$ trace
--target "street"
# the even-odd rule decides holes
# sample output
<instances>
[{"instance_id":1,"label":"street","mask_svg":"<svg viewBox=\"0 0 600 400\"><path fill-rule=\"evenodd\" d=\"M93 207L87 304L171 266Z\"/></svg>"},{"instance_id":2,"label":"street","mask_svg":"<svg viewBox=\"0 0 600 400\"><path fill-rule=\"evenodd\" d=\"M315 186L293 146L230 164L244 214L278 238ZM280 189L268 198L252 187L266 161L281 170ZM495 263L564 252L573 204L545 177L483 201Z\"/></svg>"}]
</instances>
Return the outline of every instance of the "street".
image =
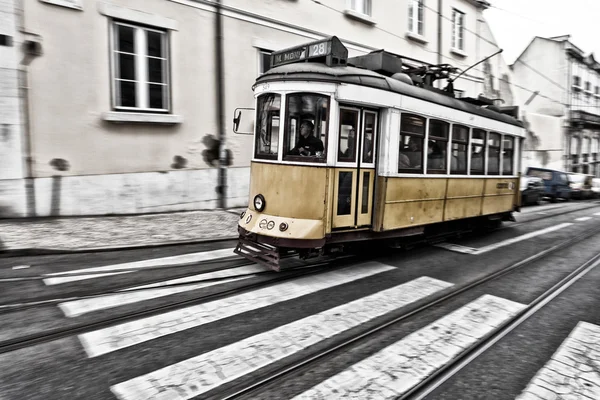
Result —
<instances>
[{"instance_id":1,"label":"street","mask_svg":"<svg viewBox=\"0 0 600 400\"><path fill-rule=\"evenodd\" d=\"M559 393L571 393L571 398L600 399L600 315L597 311L600 297L600 200L530 206L515 214L518 222L504 222L502 228L484 235L468 235L408 250L389 250L322 263L289 261L290 269L277 273L233 255L234 241L135 250L6 258L0 259L0 366L0 399L222 399L227 398L268 399L376 399L409 398L442 399L558 399Z\"/></svg>"}]
</instances>

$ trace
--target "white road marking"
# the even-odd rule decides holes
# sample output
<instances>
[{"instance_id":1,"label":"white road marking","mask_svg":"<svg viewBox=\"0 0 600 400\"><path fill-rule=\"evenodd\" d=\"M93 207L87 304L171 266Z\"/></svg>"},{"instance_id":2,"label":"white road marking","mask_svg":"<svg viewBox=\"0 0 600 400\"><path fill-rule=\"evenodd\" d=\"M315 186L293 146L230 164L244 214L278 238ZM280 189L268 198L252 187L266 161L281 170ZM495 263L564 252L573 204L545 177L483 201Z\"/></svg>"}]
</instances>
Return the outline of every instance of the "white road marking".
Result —
<instances>
[{"instance_id":1,"label":"white road marking","mask_svg":"<svg viewBox=\"0 0 600 400\"><path fill-rule=\"evenodd\" d=\"M600 216L600 212L596 213L595 212L594 216Z\"/></svg>"},{"instance_id":2,"label":"white road marking","mask_svg":"<svg viewBox=\"0 0 600 400\"><path fill-rule=\"evenodd\" d=\"M546 212L539 212L536 214L545 215L549 213Z\"/></svg>"},{"instance_id":3,"label":"white road marking","mask_svg":"<svg viewBox=\"0 0 600 400\"><path fill-rule=\"evenodd\" d=\"M297 279L250 292L189 307L154 316L141 319L78 335L89 357L94 357L141 343L167 335L193 328L225 318L249 311L258 309L313 293L339 285L395 269L394 267L375 262L368 262L351 267Z\"/></svg>"},{"instance_id":4,"label":"white road marking","mask_svg":"<svg viewBox=\"0 0 600 400\"><path fill-rule=\"evenodd\" d=\"M235 281L250 278L250 276L240 277L235 278L234 275L247 274L252 274L264 271L264 267L256 265L251 266L242 267L202 274L126 289L121 293L65 302L58 305L67 317L75 317L95 311L117 307L124 305L170 295ZM188 285L173 286L166 288L161 287L168 285L176 285L202 279L206 280L217 278L224 278L229 276L234 277L228 280L209 282L199 282ZM139 291L146 288L147 290Z\"/></svg>"},{"instance_id":5,"label":"white road marking","mask_svg":"<svg viewBox=\"0 0 600 400\"><path fill-rule=\"evenodd\" d=\"M217 250L179 255L118 264L99 267L90 268L54 273L43 275L49 277L43 280L46 285L53 285L76 281L84 280L106 276L135 272L134 270L153 267L164 267L177 266L187 264L191 264L202 261L206 261L235 256L232 248ZM94 272L101 272L99 274L80 275L83 273L92 273ZM118 272L122 270L130 270L132 271ZM59 277L49 278L57 275L61 276ZM75 276L63 276L65 275L77 275Z\"/></svg>"},{"instance_id":6,"label":"white road marking","mask_svg":"<svg viewBox=\"0 0 600 400\"><path fill-rule=\"evenodd\" d=\"M434 246L438 247L443 248L447 250L468 254L472 254L477 252L476 248L459 245L455 244L447 243L439 243Z\"/></svg>"},{"instance_id":7,"label":"white road marking","mask_svg":"<svg viewBox=\"0 0 600 400\"><path fill-rule=\"evenodd\" d=\"M293 399L393 399L406 393L416 385L493 331L524 308L525 305L489 295L485 295L450 314L411 334L297 396Z\"/></svg>"},{"instance_id":8,"label":"white road marking","mask_svg":"<svg viewBox=\"0 0 600 400\"><path fill-rule=\"evenodd\" d=\"M600 326L584 322L580 322L565 340L547 363L534 377L516 400L534 400L555 398L592 399L600 399L600 371L598 367L600 363Z\"/></svg>"},{"instance_id":9,"label":"white road marking","mask_svg":"<svg viewBox=\"0 0 600 400\"><path fill-rule=\"evenodd\" d=\"M215 350L180 362L111 387L112 392L121 400L132 400L154 398L182 400L192 398L284 358L315 344L447 288L453 284L426 277L422 277L403 284L296 321Z\"/></svg>"},{"instance_id":10,"label":"white road marking","mask_svg":"<svg viewBox=\"0 0 600 400\"><path fill-rule=\"evenodd\" d=\"M17 270L26 269L30 268L30 265L18 265L20 266L16 266L12 267L13 270Z\"/></svg>"},{"instance_id":11,"label":"white road marking","mask_svg":"<svg viewBox=\"0 0 600 400\"><path fill-rule=\"evenodd\" d=\"M580 222L586 221L592 219L592 217L583 217L575 219L575 221L582 221Z\"/></svg>"},{"instance_id":12,"label":"white road marking","mask_svg":"<svg viewBox=\"0 0 600 400\"><path fill-rule=\"evenodd\" d=\"M475 248L445 243L437 244L436 246L452 251L469 254L478 255L525 240L568 227L573 223L564 223L558 225L549 227L544 229L532 232L516 237L509 239L477 249Z\"/></svg>"}]
</instances>

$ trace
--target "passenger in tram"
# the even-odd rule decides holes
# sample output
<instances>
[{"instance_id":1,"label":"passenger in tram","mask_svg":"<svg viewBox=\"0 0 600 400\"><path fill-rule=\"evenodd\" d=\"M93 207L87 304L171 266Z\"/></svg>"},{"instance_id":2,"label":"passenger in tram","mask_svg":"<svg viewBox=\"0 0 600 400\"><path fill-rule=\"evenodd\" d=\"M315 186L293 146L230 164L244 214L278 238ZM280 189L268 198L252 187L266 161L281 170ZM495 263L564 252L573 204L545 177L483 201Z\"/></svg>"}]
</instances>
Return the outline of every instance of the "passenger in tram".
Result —
<instances>
[{"instance_id":1,"label":"passenger in tram","mask_svg":"<svg viewBox=\"0 0 600 400\"><path fill-rule=\"evenodd\" d=\"M296 145L289 153L290 155L317 156L323 153L324 149L323 143L320 139L313 136L314 126L312 122L307 120L303 120L300 126L300 136L298 141Z\"/></svg>"},{"instance_id":2,"label":"passenger in tram","mask_svg":"<svg viewBox=\"0 0 600 400\"><path fill-rule=\"evenodd\" d=\"M348 137L347 142L348 143L347 148L344 152L340 151L339 157L342 158L354 158L354 152L356 140L356 133L354 128L351 128L348 133Z\"/></svg>"},{"instance_id":3,"label":"passenger in tram","mask_svg":"<svg viewBox=\"0 0 600 400\"><path fill-rule=\"evenodd\" d=\"M399 168L404 169L417 169L421 167L422 159L422 155L421 144L420 140L410 137L408 144L400 151L399 158Z\"/></svg>"},{"instance_id":4,"label":"passenger in tram","mask_svg":"<svg viewBox=\"0 0 600 400\"><path fill-rule=\"evenodd\" d=\"M433 141L429 141L428 146L428 169L437 169L435 170L445 169L444 155L437 143Z\"/></svg>"}]
</instances>

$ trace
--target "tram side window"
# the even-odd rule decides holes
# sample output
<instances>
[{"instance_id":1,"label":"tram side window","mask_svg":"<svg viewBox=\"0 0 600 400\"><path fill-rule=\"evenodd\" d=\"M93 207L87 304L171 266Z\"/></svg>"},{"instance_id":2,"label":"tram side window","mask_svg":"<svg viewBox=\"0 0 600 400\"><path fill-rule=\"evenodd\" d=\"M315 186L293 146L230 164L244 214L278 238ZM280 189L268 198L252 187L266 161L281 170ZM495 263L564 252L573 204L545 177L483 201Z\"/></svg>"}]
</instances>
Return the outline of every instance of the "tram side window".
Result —
<instances>
[{"instance_id":1,"label":"tram side window","mask_svg":"<svg viewBox=\"0 0 600 400\"><path fill-rule=\"evenodd\" d=\"M338 161L343 162L352 162L356 161L356 145L357 137L356 132L358 125L359 113L357 110L347 109L340 109L339 135L338 150Z\"/></svg>"},{"instance_id":2,"label":"tram side window","mask_svg":"<svg viewBox=\"0 0 600 400\"><path fill-rule=\"evenodd\" d=\"M447 153L447 147L449 132L449 123L438 120L429 120L429 137L427 150L428 154L427 167L427 172L433 174L438 173L446 173Z\"/></svg>"},{"instance_id":3,"label":"tram side window","mask_svg":"<svg viewBox=\"0 0 600 400\"><path fill-rule=\"evenodd\" d=\"M285 160L301 161L324 162L326 158L326 145L327 125L329 113L329 97L315 94L293 94L287 95L285 135Z\"/></svg>"},{"instance_id":4,"label":"tram side window","mask_svg":"<svg viewBox=\"0 0 600 400\"><path fill-rule=\"evenodd\" d=\"M461 125L453 125L452 142L452 148L451 169L451 174L467 174L467 153L469 133L469 128Z\"/></svg>"},{"instance_id":5,"label":"tram side window","mask_svg":"<svg viewBox=\"0 0 600 400\"><path fill-rule=\"evenodd\" d=\"M414 173L422 173L423 169L423 145L425 133L425 118L419 116L408 114L403 114L401 118L400 137L398 169L399 172Z\"/></svg>"},{"instance_id":6,"label":"tram side window","mask_svg":"<svg viewBox=\"0 0 600 400\"><path fill-rule=\"evenodd\" d=\"M501 136L496 133L490 133L488 143L488 169L487 171L488 175L500 175L500 152Z\"/></svg>"},{"instance_id":7,"label":"tram side window","mask_svg":"<svg viewBox=\"0 0 600 400\"><path fill-rule=\"evenodd\" d=\"M485 165L485 150L486 132L477 128L472 131L471 148L471 162L470 175L483 175L485 171L484 169Z\"/></svg>"},{"instance_id":8,"label":"tram side window","mask_svg":"<svg viewBox=\"0 0 600 400\"><path fill-rule=\"evenodd\" d=\"M514 138L509 136L503 136L503 169L502 171L503 175L513 175L514 157Z\"/></svg>"},{"instance_id":9,"label":"tram side window","mask_svg":"<svg viewBox=\"0 0 600 400\"><path fill-rule=\"evenodd\" d=\"M279 138L280 115L281 95L269 93L262 95L258 98L257 111L257 116L255 152L255 157L269 159L277 159Z\"/></svg>"}]
</instances>

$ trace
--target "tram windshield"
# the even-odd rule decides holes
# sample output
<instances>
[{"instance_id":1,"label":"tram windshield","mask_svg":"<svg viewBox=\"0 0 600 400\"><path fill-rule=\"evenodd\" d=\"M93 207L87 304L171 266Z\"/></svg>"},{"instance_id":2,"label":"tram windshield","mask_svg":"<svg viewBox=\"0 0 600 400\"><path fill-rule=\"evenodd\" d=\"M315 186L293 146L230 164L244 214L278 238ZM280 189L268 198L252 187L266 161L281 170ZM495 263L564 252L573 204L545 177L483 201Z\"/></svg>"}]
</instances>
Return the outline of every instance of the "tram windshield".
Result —
<instances>
[{"instance_id":1,"label":"tram windshield","mask_svg":"<svg viewBox=\"0 0 600 400\"><path fill-rule=\"evenodd\" d=\"M327 125L329 113L329 97L324 95L303 93L286 95L286 105L285 138L284 145L285 149L284 158L285 160L301 161L324 162L326 158L327 138Z\"/></svg>"}]
</instances>

